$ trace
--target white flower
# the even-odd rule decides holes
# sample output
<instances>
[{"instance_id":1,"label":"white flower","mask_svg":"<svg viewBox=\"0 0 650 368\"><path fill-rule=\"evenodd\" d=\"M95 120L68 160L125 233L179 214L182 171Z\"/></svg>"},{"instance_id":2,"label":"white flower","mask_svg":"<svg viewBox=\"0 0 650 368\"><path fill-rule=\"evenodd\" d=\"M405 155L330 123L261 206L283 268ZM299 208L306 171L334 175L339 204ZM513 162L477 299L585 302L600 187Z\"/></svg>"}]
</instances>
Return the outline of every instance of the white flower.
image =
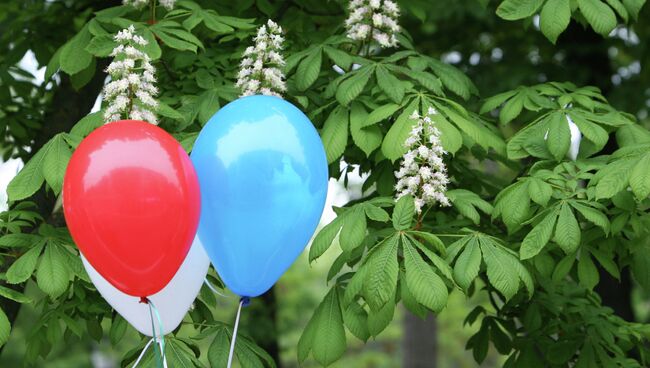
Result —
<instances>
[{"instance_id":1,"label":"white flower","mask_svg":"<svg viewBox=\"0 0 650 368\"><path fill-rule=\"evenodd\" d=\"M159 0L160 5L167 9L168 10L172 10L175 4L175 1L177 0Z\"/></svg>"},{"instance_id":2,"label":"white flower","mask_svg":"<svg viewBox=\"0 0 650 368\"><path fill-rule=\"evenodd\" d=\"M397 39L396 35L400 29L397 20L399 16L399 8L395 2L388 0L351 0L348 5L349 15L345 22L348 38L356 41L373 42L381 48L395 47L397 44Z\"/></svg>"},{"instance_id":3,"label":"white flower","mask_svg":"<svg viewBox=\"0 0 650 368\"><path fill-rule=\"evenodd\" d=\"M150 0L124 0L122 1L123 5L130 5L138 9L140 9L144 7L150 3ZM175 4L175 0L159 0L159 4L168 10L172 10Z\"/></svg>"},{"instance_id":4,"label":"white flower","mask_svg":"<svg viewBox=\"0 0 650 368\"><path fill-rule=\"evenodd\" d=\"M123 0L123 5L130 5L138 9L140 9L144 7L149 4L149 0Z\"/></svg>"},{"instance_id":5,"label":"white flower","mask_svg":"<svg viewBox=\"0 0 650 368\"><path fill-rule=\"evenodd\" d=\"M281 68L284 66L285 62L281 52L282 50L284 39L282 35L282 28L272 20L268 20L267 24L260 26L255 37L254 36L255 45L247 47L244 52L237 78L236 85L241 91L241 96L246 96L258 94L268 95L272 95L280 97L282 93L286 91L285 77Z\"/></svg>"},{"instance_id":6,"label":"white flower","mask_svg":"<svg viewBox=\"0 0 650 368\"><path fill-rule=\"evenodd\" d=\"M157 124L157 119L153 111L159 105L155 97L158 91L155 85L155 67L151 64L149 56L138 47L146 45L147 41L136 33L135 27L132 25L120 31L113 38L118 44L111 53L114 59L106 70L111 77L111 81L103 87L103 97L107 104L104 115L104 119L106 123L124 119L143 120L153 124Z\"/></svg>"},{"instance_id":7,"label":"white flower","mask_svg":"<svg viewBox=\"0 0 650 368\"><path fill-rule=\"evenodd\" d=\"M450 206L449 200L445 195L449 181L446 171L446 167L442 157L446 153L440 144L440 133L432 121L431 116L437 113L434 109L430 108L425 116L421 116L417 110L410 115L410 119L416 122L405 142L407 151L402 158L400 169L394 173L398 183L395 187L396 193L396 200L406 195L413 195L415 208L419 214L425 206L437 204L444 206Z\"/></svg>"}]
</instances>

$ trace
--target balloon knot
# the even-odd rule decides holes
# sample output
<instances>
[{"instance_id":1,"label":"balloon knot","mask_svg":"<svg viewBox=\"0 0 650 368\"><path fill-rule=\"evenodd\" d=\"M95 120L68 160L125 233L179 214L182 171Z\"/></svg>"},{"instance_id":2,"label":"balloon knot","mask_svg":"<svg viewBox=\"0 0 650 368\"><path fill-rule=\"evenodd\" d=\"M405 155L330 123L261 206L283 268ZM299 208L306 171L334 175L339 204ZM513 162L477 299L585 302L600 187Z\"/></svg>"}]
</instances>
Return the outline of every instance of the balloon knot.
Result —
<instances>
[{"instance_id":1,"label":"balloon knot","mask_svg":"<svg viewBox=\"0 0 650 368\"><path fill-rule=\"evenodd\" d=\"M139 303L148 304L149 304L149 300L148 298L143 296L144 297L140 297L140 299Z\"/></svg>"},{"instance_id":2,"label":"balloon knot","mask_svg":"<svg viewBox=\"0 0 650 368\"><path fill-rule=\"evenodd\" d=\"M244 305L244 307L249 305L250 303L250 298L248 297L242 297L240 300L242 304L243 307Z\"/></svg>"}]
</instances>

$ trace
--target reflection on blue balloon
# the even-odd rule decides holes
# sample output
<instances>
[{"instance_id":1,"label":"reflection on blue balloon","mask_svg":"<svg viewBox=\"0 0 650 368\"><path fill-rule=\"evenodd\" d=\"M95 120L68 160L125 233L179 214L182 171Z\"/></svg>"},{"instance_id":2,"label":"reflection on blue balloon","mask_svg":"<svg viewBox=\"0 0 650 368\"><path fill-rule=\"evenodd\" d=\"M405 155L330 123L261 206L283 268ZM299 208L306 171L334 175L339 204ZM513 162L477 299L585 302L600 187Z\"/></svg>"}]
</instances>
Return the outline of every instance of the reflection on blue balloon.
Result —
<instances>
[{"instance_id":1,"label":"reflection on blue balloon","mask_svg":"<svg viewBox=\"0 0 650 368\"><path fill-rule=\"evenodd\" d=\"M270 96L251 96L241 98L226 105L210 119L199 135L191 155L201 186L202 209L198 235L219 275L231 290L241 296L254 297L268 291L304 249L317 226L325 203L328 177L326 156L319 136L308 118L297 108L285 100Z\"/></svg>"}]
</instances>

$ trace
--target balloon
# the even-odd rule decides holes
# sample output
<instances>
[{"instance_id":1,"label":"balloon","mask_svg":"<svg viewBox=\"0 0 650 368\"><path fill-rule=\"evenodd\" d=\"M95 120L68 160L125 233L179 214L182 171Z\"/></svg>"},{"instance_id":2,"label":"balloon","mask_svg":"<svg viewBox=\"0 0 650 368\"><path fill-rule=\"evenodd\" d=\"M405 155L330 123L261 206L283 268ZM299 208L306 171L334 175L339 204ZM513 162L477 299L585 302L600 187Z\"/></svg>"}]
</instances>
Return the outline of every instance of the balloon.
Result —
<instances>
[{"instance_id":1,"label":"balloon","mask_svg":"<svg viewBox=\"0 0 650 368\"><path fill-rule=\"evenodd\" d=\"M198 183L191 161L178 142L170 135L154 125L140 121L120 121L105 125L95 130L81 142L70 159L64 180L63 199L64 214L72 237L85 257L104 278L119 290L129 295L143 297L155 294L168 284L187 255L196 231L200 209L200 197Z\"/></svg>"},{"instance_id":2,"label":"balloon","mask_svg":"<svg viewBox=\"0 0 650 368\"><path fill-rule=\"evenodd\" d=\"M163 323L163 334L167 334L177 328L197 296L207 274L210 262L208 257L198 239L195 239L185 259L179 269L169 283L160 291L148 297L156 307ZM102 277L82 255L82 262L91 280L101 295L120 315L140 332L148 336L153 336L148 304L142 303L137 299L118 290ZM156 321L156 335L160 334Z\"/></svg>"},{"instance_id":3,"label":"balloon","mask_svg":"<svg viewBox=\"0 0 650 368\"><path fill-rule=\"evenodd\" d=\"M317 226L323 210L327 191L328 173L325 152L318 134L309 120L300 110L285 100L276 97L256 95L242 98L227 104L210 119L197 138L191 155L202 189L202 212L197 234L224 283L237 295L249 297L257 296L268 290L286 270L303 250Z\"/></svg>"}]
</instances>

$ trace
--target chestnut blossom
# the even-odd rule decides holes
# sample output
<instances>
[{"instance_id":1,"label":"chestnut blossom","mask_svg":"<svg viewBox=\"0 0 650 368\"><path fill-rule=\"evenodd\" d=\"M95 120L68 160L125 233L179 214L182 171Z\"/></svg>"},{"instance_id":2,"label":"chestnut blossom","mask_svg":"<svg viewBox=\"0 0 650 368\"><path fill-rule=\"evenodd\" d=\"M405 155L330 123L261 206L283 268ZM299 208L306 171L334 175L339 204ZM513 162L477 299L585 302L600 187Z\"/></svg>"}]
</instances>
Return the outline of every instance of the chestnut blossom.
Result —
<instances>
[{"instance_id":1,"label":"chestnut blossom","mask_svg":"<svg viewBox=\"0 0 650 368\"><path fill-rule=\"evenodd\" d=\"M282 35L282 28L270 19L267 24L262 26L258 29L257 34L254 38L255 45L249 47L244 51L237 77L236 87L241 88L241 96L256 95L254 94L271 95L281 97L282 93L286 91L285 77L282 71L285 62L281 53L282 51L284 39Z\"/></svg>"},{"instance_id":2,"label":"chestnut blossom","mask_svg":"<svg viewBox=\"0 0 650 368\"><path fill-rule=\"evenodd\" d=\"M123 0L122 3L127 6L132 6L138 9L140 9L146 6L150 3L150 0ZM159 0L159 4L168 10L172 10L175 4L175 0Z\"/></svg>"},{"instance_id":3,"label":"chestnut blossom","mask_svg":"<svg viewBox=\"0 0 650 368\"><path fill-rule=\"evenodd\" d=\"M440 139L440 132L433 123L431 116L437 113L434 108L429 108L425 116L421 116L416 109L409 118L416 122L405 142L408 151L404 154L399 171L394 172L398 180L396 186L396 200L408 194L413 196L417 213L421 213L424 206L438 204L442 206L449 206L450 202L446 195L448 179L445 165L443 161L443 155L447 153L442 147Z\"/></svg>"},{"instance_id":4,"label":"chestnut blossom","mask_svg":"<svg viewBox=\"0 0 650 368\"><path fill-rule=\"evenodd\" d=\"M352 40L378 44L382 48L396 47L397 43L396 35L400 29L397 21L399 16L399 7L394 1L388 0L351 0L349 3L349 15L345 22L348 37Z\"/></svg>"},{"instance_id":5,"label":"chestnut blossom","mask_svg":"<svg viewBox=\"0 0 650 368\"><path fill-rule=\"evenodd\" d=\"M111 76L111 81L103 87L103 98L107 104L104 115L105 123L126 119L141 120L157 125L157 119L154 112L158 105L156 98L158 91L155 85L155 67L151 64L149 56L139 48L147 44L146 39L134 33L136 28L132 25L118 32L113 38L118 44L110 54L114 59L105 71Z\"/></svg>"}]
</instances>

